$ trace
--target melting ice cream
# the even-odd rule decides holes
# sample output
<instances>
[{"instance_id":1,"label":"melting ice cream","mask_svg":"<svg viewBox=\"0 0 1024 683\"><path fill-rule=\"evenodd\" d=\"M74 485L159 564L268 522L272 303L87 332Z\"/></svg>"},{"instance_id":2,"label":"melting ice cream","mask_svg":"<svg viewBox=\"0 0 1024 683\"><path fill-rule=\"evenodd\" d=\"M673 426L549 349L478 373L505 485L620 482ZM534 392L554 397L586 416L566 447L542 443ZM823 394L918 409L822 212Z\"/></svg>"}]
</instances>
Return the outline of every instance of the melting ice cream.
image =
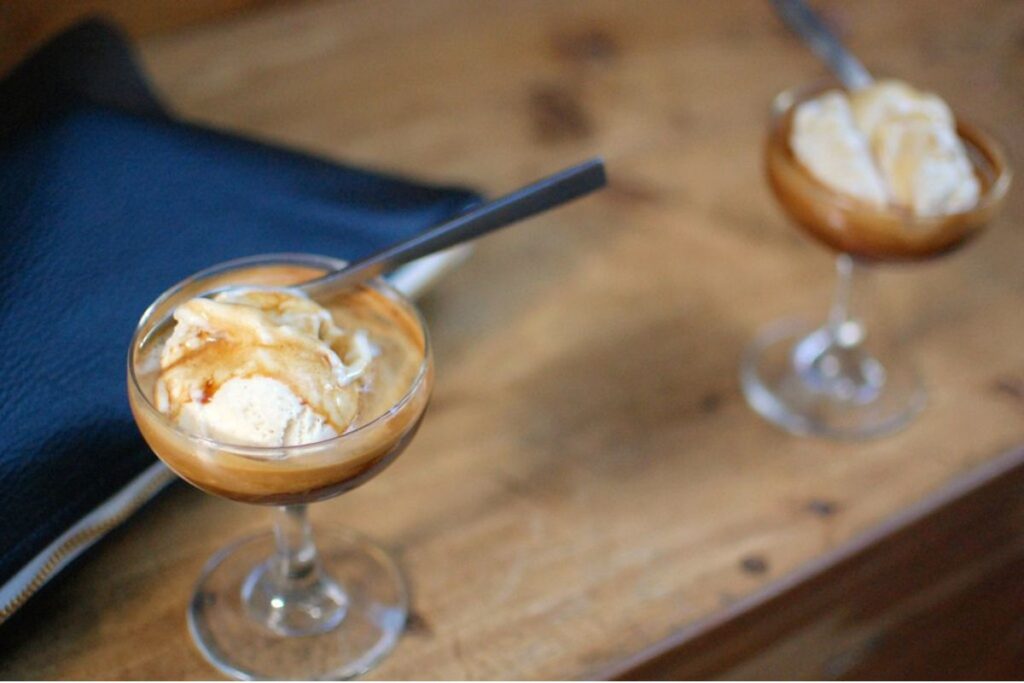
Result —
<instances>
[{"instance_id":1,"label":"melting ice cream","mask_svg":"<svg viewBox=\"0 0 1024 683\"><path fill-rule=\"evenodd\" d=\"M789 143L796 157L819 181L833 189L879 207L889 204L906 207L918 216L937 216L967 210L977 203L981 188L963 143L957 134L953 114L943 100L933 94L921 92L902 82L889 80L848 94L834 89L800 104L794 114Z\"/></svg>"},{"instance_id":2,"label":"melting ice cream","mask_svg":"<svg viewBox=\"0 0 1024 683\"><path fill-rule=\"evenodd\" d=\"M296 290L272 288L234 288L210 298L195 298L178 307L174 314L176 326L160 354L161 370L155 388L156 407L188 431L227 443L258 446L286 446L317 442L345 432L358 419L361 392L372 370L375 351L364 331L339 329L328 311Z\"/></svg>"}]
</instances>

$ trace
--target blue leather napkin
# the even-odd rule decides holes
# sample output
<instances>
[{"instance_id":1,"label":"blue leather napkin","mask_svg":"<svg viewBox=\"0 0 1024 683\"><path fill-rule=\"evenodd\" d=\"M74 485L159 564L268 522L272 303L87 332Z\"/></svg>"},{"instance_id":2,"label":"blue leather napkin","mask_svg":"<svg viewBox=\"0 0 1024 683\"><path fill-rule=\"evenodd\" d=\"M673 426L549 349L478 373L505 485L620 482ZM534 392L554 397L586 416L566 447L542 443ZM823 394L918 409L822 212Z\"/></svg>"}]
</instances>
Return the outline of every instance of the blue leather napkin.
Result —
<instances>
[{"instance_id":1,"label":"blue leather napkin","mask_svg":"<svg viewBox=\"0 0 1024 683\"><path fill-rule=\"evenodd\" d=\"M53 540L154 462L130 415L125 388L126 352L133 329L144 309L170 285L200 269L225 260L257 253L299 251L354 258L421 230L469 206L477 197L468 191L415 184L174 120L151 94L119 32L94 21L62 35L0 83L0 432L5 443L0 453L0 585L4 584Z\"/></svg>"}]
</instances>

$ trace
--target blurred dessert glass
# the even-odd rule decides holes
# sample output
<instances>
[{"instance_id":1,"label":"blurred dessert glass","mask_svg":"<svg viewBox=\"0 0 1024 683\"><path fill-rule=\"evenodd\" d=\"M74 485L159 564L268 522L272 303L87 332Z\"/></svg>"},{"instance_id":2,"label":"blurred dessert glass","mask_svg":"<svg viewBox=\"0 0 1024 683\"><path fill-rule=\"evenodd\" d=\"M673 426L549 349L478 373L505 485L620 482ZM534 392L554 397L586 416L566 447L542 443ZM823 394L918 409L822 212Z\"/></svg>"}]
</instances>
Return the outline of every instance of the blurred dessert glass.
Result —
<instances>
[{"instance_id":1,"label":"blurred dessert glass","mask_svg":"<svg viewBox=\"0 0 1024 683\"><path fill-rule=\"evenodd\" d=\"M900 348L885 337L886 329L866 329L867 309L864 293L864 267L880 262L908 262L934 258L959 247L984 228L999 210L1012 177L1002 148L989 135L957 119L953 125L972 168L977 197L951 210L914 211L914 207L872 199L876 182L868 175L857 188L857 160L852 150L846 164L832 169L839 182L852 181L860 196L840 190L810 170L793 149L794 114L802 103L826 101L835 86L819 85L796 87L777 96L773 103L765 156L766 175L774 195L789 218L813 237L837 252L838 284L825 322L817 327L793 320L777 321L759 333L742 358L741 383L748 402L761 416L793 433L850 439L878 436L905 426L924 405L924 392L917 372ZM821 155L826 162L843 154Z\"/></svg>"}]
</instances>

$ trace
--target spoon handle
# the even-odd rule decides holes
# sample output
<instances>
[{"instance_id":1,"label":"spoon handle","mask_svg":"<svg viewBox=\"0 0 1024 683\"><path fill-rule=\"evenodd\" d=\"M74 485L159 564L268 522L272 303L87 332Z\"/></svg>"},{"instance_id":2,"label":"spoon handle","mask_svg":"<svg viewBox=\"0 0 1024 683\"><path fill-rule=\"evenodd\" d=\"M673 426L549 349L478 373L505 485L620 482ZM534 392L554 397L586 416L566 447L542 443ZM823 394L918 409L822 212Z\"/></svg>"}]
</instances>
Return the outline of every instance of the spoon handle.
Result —
<instances>
[{"instance_id":1,"label":"spoon handle","mask_svg":"<svg viewBox=\"0 0 1024 683\"><path fill-rule=\"evenodd\" d=\"M863 65L841 42L829 29L817 14L802 0L771 0L776 12L791 30L799 36L820 58L824 60L843 85L852 90L857 90L871 85L874 79Z\"/></svg>"},{"instance_id":2,"label":"spoon handle","mask_svg":"<svg viewBox=\"0 0 1024 683\"><path fill-rule=\"evenodd\" d=\"M606 182L603 162L599 157L551 175L502 197L478 206L448 221L322 277L302 284L298 287L312 297L337 291L394 269L407 262L481 236L495 230L553 208L589 193L604 186Z\"/></svg>"}]
</instances>

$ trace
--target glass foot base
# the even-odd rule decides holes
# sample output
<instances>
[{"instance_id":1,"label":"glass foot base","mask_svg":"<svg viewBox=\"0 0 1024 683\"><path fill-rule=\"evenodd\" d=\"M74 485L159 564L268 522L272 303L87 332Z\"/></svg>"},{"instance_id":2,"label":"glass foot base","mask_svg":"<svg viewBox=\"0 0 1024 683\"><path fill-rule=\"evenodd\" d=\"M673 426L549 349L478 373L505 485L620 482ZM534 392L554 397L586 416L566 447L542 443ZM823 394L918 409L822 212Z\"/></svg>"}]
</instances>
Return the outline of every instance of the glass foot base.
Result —
<instances>
[{"instance_id":1,"label":"glass foot base","mask_svg":"<svg viewBox=\"0 0 1024 683\"><path fill-rule=\"evenodd\" d=\"M395 646L404 627L408 609L407 588L396 565L384 550L352 531L317 528L316 537L322 569L342 593L338 599L344 608L327 616L325 630L292 637L255 619L242 594L251 592L262 568L275 551L275 539L271 531L244 539L219 551L205 566L188 611L188 625L197 647L210 663L227 675L241 679L349 679L367 672Z\"/></svg>"},{"instance_id":2,"label":"glass foot base","mask_svg":"<svg viewBox=\"0 0 1024 683\"><path fill-rule=\"evenodd\" d=\"M918 375L906 360L874 355L871 362L877 365L876 373L880 376L879 385L869 395L827 391L807 381L807 372L801 373L794 362L794 348L816 329L811 325L800 321L786 320L771 325L762 331L744 353L741 368L741 385L748 403L757 412L771 422L794 434L853 440L875 437L890 433L907 425L923 407L925 395Z\"/></svg>"}]
</instances>

